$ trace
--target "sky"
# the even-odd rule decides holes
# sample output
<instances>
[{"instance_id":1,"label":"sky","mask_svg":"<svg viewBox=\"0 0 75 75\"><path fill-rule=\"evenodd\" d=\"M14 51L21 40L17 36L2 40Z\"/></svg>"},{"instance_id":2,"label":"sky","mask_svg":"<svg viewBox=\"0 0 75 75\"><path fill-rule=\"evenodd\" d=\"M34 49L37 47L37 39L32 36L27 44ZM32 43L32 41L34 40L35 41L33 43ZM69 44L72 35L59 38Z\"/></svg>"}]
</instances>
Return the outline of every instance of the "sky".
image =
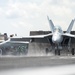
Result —
<instances>
[{"instance_id":1,"label":"sky","mask_svg":"<svg viewBox=\"0 0 75 75\"><path fill-rule=\"evenodd\" d=\"M17 34L19 36L28 36L30 31L49 31L50 29L50 28L47 18L47 14L51 20L52 18L52 20L55 26L56 25L60 25L62 29L63 30L67 30L68 27L71 21L71 20L75 18L75 0L0 0L0 33L7 33L8 35L13 34ZM74 25L72 30L75 30L75 23Z\"/></svg>"}]
</instances>

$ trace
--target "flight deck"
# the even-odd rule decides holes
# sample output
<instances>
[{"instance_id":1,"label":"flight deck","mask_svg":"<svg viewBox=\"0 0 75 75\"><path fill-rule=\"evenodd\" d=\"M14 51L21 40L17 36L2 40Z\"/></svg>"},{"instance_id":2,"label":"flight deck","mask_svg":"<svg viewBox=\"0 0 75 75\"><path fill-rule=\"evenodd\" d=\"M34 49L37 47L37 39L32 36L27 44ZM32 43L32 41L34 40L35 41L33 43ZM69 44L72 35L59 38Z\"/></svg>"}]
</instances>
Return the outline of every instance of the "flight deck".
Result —
<instances>
[{"instance_id":1,"label":"flight deck","mask_svg":"<svg viewBox=\"0 0 75 75\"><path fill-rule=\"evenodd\" d=\"M27 56L29 57L21 56L16 57L18 56L14 57L16 56L2 56L4 57L0 57L0 71L5 70L13 69L26 68L31 68L44 67L51 67L60 66L71 65L75 65L75 56L29 56L31 57Z\"/></svg>"}]
</instances>

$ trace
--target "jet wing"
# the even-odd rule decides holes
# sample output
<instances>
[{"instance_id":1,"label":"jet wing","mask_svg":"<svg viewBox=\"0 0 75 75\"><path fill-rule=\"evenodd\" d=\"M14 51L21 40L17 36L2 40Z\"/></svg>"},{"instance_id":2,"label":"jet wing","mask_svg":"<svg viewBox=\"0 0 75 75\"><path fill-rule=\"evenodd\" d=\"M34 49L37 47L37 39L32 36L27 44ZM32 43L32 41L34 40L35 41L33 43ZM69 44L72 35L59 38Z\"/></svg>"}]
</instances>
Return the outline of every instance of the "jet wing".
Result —
<instances>
[{"instance_id":1,"label":"jet wing","mask_svg":"<svg viewBox=\"0 0 75 75\"><path fill-rule=\"evenodd\" d=\"M44 35L37 35L24 37L22 38L43 38L47 37L52 36L52 33Z\"/></svg>"},{"instance_id":2,"label":"jet wing","mask_svg":"<svg viewBox=\"0 0 75 75\"><path fill-rule=\"evenodd\" d=\"M50 38L53 34L51 32L50 34L40 35L28 36L17 38L10 38L10 41L15 41L15 42L19 41L22 42L20 41L27 42L33 42L44 43L48 43ZM49 39L48 40L48 38L49 38Z\"/></svg>"},{"instance_id":3,"label":"jet wing","mask_svg":"<svg viewBox=\"0 0 75 75\"><path fill-rule=\"evenodd\" d=\"M30 41L28 42L33 42L44 43L48 43L49 42L48 37L49 39L52 35L52 33L44 35L42 35L30 36L26 37L22 37L22 39L26 39Z\"/></svg>"},{"instance_id":4,"label":"jet wing","mask_svg":"<svg viewBox=\"0 0 75 75\"><path fill-rule=\"evenodd\" d=\"M63 34L63 36L75 38L75 35L67 33Z\"/></svg>"}]
</instances>

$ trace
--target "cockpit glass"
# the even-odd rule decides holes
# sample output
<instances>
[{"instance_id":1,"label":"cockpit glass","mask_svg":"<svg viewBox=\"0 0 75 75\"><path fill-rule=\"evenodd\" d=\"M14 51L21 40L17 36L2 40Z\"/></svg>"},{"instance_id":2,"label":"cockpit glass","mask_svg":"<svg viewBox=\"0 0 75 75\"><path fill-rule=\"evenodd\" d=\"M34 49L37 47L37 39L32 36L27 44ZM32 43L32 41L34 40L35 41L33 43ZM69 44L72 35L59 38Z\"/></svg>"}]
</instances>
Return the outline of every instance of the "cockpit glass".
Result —
<instances>
[{"instance_id":1,"label":"cockpit glass","mask_svg":"<svg viewBox=\"0 0 75 75\"><path fill-rule=\"evenodd\" d=\"M59 28L55 28L54 31L57 32L55 31L59 32L61 30Z\"/></svg>"}]
</instances>

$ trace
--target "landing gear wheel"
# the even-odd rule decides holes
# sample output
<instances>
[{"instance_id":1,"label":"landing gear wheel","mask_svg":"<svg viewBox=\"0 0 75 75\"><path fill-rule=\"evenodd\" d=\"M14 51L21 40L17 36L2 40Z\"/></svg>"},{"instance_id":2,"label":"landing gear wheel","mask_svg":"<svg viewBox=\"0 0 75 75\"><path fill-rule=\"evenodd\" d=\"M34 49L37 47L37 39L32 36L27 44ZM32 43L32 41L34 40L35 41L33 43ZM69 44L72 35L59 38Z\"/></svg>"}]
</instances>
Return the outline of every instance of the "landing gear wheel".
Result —
<instances>
[{"instance_id":1,"label":"landing gear wheel","mask_svg":"<svg viewBox=\"0 0 75 75\"><path fill-rule=\"evenodd\" d=\"M60 50L58 50L58 55L60 55Z\"/></svg>"},{"instance_id":2,"label":"landing gear wheel","mask_svg":"<svg viewBox=\"0 0 75 75\"><path fill-rule=\"evenodd\" d=\"M46 49L46 53L47 55L49 51L47 47Z\"/></svg>"},{"instance_id":3,"label":"landing gear wheel","mask_svg":"<svg viewBox=\"0 0 75 75\"><path fill-rule=\"evenodd\" d=\"M55 50L55 56L57 54L57 50Z\"/></svg>"},{"instance_id":4,"label":"landing gear wheel","mask_svg":"<svg viewBox=\"0 0 75 75\"><path fill-rule=\"evenodd\" d=\"M60 50L55 50L55 55L60 55Z\"/></svg>"},{"instance_id":5,"label":"landing gear wheel","mask_svg":"<svg viewBox=\"0 0 75 75\"><path fill-rule=\"evenodd\" d=\"M71 50L72 55L74 55L74 48L72 48L72 52Z\"/></svg>"},{"instance_id":6,"label":"landing gear wheel","mask_svg":"<svg viewBox=\"0 0 75 75\"><path fill-rule=\"evenodd\" d=\"M0 49L0 55L2 55L2 49Z\"/></svg>"}]
</instances>

